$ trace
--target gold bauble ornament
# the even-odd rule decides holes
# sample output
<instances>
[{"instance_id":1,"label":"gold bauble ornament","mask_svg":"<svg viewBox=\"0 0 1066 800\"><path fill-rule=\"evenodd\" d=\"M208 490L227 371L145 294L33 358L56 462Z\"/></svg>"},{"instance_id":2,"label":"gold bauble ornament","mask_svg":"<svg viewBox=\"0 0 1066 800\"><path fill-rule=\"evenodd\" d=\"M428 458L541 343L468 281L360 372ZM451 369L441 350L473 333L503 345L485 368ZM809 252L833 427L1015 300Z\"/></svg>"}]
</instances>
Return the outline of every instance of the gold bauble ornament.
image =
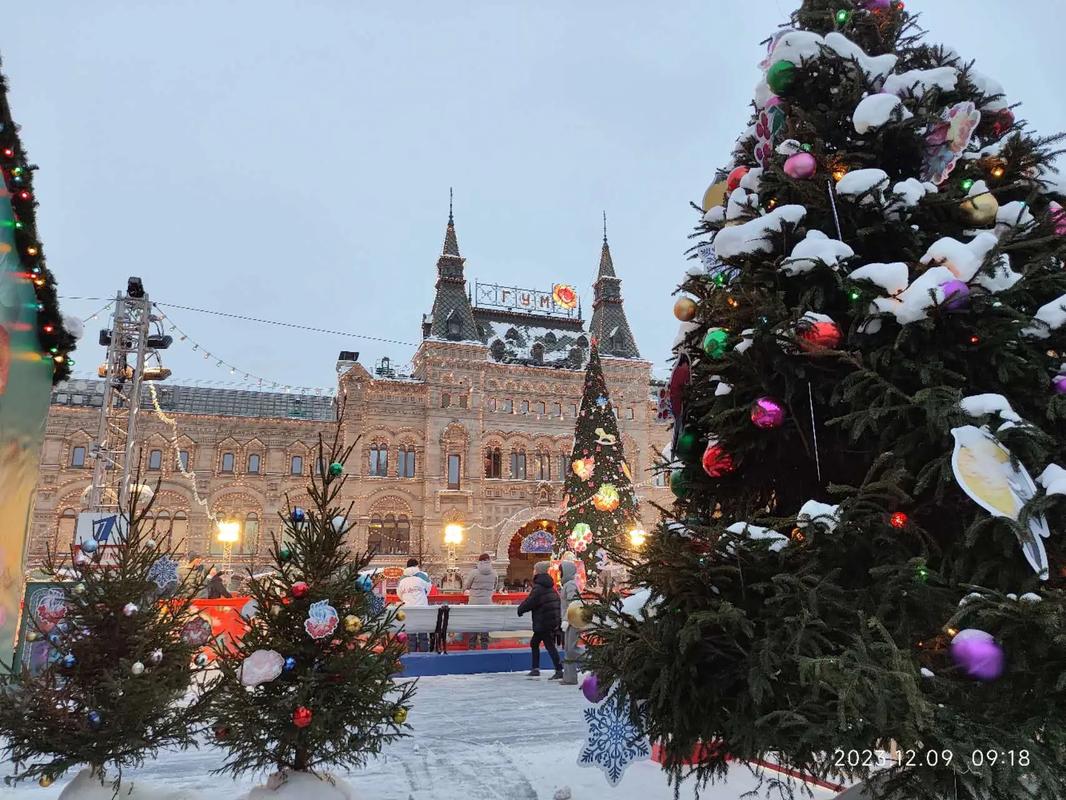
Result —
<instances>
[{"instance_id":1,"label":"gold bauble ornament","mask_svg":"<svg viewBox=\"0 0 1066 800\"><path fill-rule=\"evenodd\" d=\"M49 775L42 775L39 779L38 783L41 787L46 788L50 786L54 783L54 778Z\"/></svg>"},{"instance_id":2,"label":"gold bauble ornament","mask_svg":"<svg viewBox=\"0 0 1066 800\"><path fill-rule=\"evenodd\" d=\"M39 640L42 636L36 631L31 630L27 632L25 637L27 641L33 642Z\"/></svg>"},{"instance_id":3,"label":"gold bauble ornament","mask_svg":"<svg viewBox=\"0 0 1066 800\"><path fill-rule=\"evenodd\" d=\"M974 225L987 225L995 222L999 207L999 203L991 193L986 192L966 199L961 205L961 209L965 218Z\"/></svg>"},{"instance_id":4,"label":"gold bauble ornament","mask_svg":"<svg viewBox=\"0 0 1066 800\"><path fill-rule=\"evenodd\" d=\"M575 600L570 603L567 609L567 620L570 626L579 631L583 630L591 624L593 616L592 608L579 600Z\"/></svg>"},{"instance_id":5,"label":"gold bauble ornament","mask_svg":"<svg viewBox=\"0 0 1066 800\"><path fill-rule=\"evenodd\" d=\"M406 618L406 613L402 610L398 610L395 616L396 620L403 622Z\"/></svg>"},{"instance_id":6,"label":"gold bauble ornament","mask_svg":"<svg viewBox=\"0 0 1066 800\"><path fill-rule=\"evenodd\" d=\"M344 625L346 630L351 633L357 633L363 628L363 622L358 616L352 615L347 615L344 619Z\"/></svg>"},{"instance_id":7,"label":"gold bauble ornament","mask_svg":"<svg viewBox=\"0 0 1066 800\"><path fill-rule=\"evenodd\" d=\"M396 724L401 725L405 723L407 719L408 715L407 709L401 707L393 714L393 719Z\"/></svg>"},{"instance_id":8,"label":"gold bauble ornament","mask_svg":"<svg viewBox=\"0 0 1066 800\"><path fill-rule=\"evenodd\" d=\"M685 322L691 321L696 316L697 310L697 305L695 301L687 297L680 297L676 302L674 306L673 313L678 320Z\"/></svg>"},{"instance_id":9,"label":"gold bauble ornament","mask_svg":"<svg viewBox=\"0 0 1066 800\"><path fill-rule=\"evenodd\" d=\"M727 181L723 180L708 187L703 197L702 203L702 207L705 212L722 204L727 194Z\"/></svg>"}]
</instances>

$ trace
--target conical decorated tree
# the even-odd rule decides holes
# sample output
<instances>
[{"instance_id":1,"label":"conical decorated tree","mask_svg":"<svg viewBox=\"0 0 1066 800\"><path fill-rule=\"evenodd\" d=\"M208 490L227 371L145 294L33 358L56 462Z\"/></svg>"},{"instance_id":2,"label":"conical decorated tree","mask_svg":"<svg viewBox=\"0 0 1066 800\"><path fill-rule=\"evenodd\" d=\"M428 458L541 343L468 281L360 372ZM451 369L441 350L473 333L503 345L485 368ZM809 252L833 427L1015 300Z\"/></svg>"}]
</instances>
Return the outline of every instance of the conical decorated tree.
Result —
<instances>
[{"instance_id":1,"label":"conical decorated tree","mask_svg":"<svg viewBox=\"0 0 1066 800\"><path fill-rule=\"evenodd\" d=\"M604 551L610 553L624 546L629 533L638 523L636 498L633 489L631 472L626 460L615 414L604 378L596 343L592 341L585 377L582 400L575 427L574 446L564 486L563 511L558 525L566 546L583 560L589 578L594 576Z\"/></svg>"},{"instance_id":2,"label":"conical decorated tree","mask_svg":"<svg viewBox=\"0 0 1066 800\"><path fill-rule=\"evenodd\" d=\"M630 570L652 598L636 616L616 612L595 632L590 664L601 680L642 706L647 733L662 741L675 779L698 742L717 742L695 768L700 780L725 774L727 754L747 760L775 753L786 766L821 775L878 776L870 793L902 800L1066 797L1066 681L1066 608L1063 592L1066 473L1052 461L1066 452L1066 221L1062 183L1050 165L1055 141L1030 134L1005 101L1002 87L950 49L925 44L903 3L877 0L806 0L770 45L750 127L706 198L697 251L703 265L687 275L674 313L686 323L674 378L676 513Z\"/></svg>"},{"instance_id":3,"label":"conical decorated tree","mask_svg":"<svg viewBox=\"0 0 1066 800\"><path fill-rule=\"evenodd\" d=\"M229 752L221 772L277 771L272 784L312 779L306 773L332 767L357 767L403 733L415 683L396 681L406 636L389 630L403 613L376 604L370 579L361 573L373 554L351 552L345 539L356 523L348 508L337 505L345 480L344 465L354 446L341 447L338 432L328 447L319 442L319 462L326 467L314 476L308 490L311 508L289 507L283 539L272 543L273 575L247 577L248 592L257 607L247 632L232 649L219 651L221 678L216 694L214 732L217 743Z\"/></svg>"},{"instance_id":4,"label":"conical decorated tree","mask_svg":"<svg viewBox=\"0 0 1066 800\"><path fill-rule=\"evenodd\" d=\"M45 787L74 766L88 764L93 781L111 780L117 792L125 768L139 765L162 748L188 747L205 724L209 694L199 690L188 696L195 675L208 665L202 650L211 637L210 623L194 614L190 601L202 587L202 573L190 572L179 578L178 559L179 542L153 539L152 498L138 508L137 496L149 493L141 487L107 539L118 544L102 545L95 538L82 542L72 559L49 548L43 570L62 579L73 576L65 591L65 601L45 615L27 608L31 627L25 636L30 646L47 642L52 647L49 662L37 675L25 668L10 678L0 695L0 734L15 772L9 780L36 778Z\"/></svg>"}]
</instances>

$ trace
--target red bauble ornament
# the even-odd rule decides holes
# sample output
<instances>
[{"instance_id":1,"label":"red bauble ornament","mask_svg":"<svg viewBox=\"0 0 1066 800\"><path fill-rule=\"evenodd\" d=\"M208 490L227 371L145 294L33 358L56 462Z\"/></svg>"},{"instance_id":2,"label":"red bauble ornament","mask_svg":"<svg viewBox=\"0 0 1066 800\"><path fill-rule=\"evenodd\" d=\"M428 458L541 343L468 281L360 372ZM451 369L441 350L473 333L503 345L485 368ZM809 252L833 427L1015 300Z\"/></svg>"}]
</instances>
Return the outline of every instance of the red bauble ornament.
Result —
<instances>
[{"instance_id":1,"label":"red bauble ornament","mask_svg":"<svg viewBox=\"0 0 1066 800\"><path fill-rule=\"evenodd\" d=\"M1014 127L1015 121L1015 114L1009 109L1003 109L995 114L990 129L992 133L997 139L1001 138L1005 135Z\"/></svg>"},{"instance_id":2,"label":"red bauble ornament","mask_svg":"<svg viewBox=\"0 0 1066 800\"><path fill-rule=\"evenodd\" d=\"M803 325L799 330L800 346L807 352L836 349L844 339L841 329L834 321L818 321Z\"/></svg>"},{"instance_id":3,"label":"red bauble ornament","mask_svg":"<svg viewBox=\"0 0 1066 800\"><path fill-rule=\"evenodd\" d=\"M214 737L218 740L224 740L228 738L230 734L230 729L226 724L218 723L213 728Z\"/></svg>"},{"instance_id":4,"label":"red bauble ornament","mask_svg":"<svg viewBox=\"0 0 1066 800\"><path fill-rule=\"evenodd\" d=\"M716 479L732 472L734 468L732 456L713 439L708 444L702 457L701 463L704 471L711 477Z\"/></svg>"},{"instance_id":5,"label":"red bauble ornament","mask_svg":"<svg viewBox=\"0 0 1066 800\"><path fill-rule=\"evenodd\" d=\"M741 181L749 171L749 168L745 166L738 166L731 171L727 177L726 186L728 191L731 192L739 188Z\"/></svg>"},{"instance_id":6,"label":"red bauble ornament","mask_svg":"<svg viewBox=\"0 0 1066 800\"><path fill-rule=\"evenodd\" d=\"M309 589L308 584L303 581L298 581L293 584L291 588L291 593L294 598L302 598L308 593Z\"/></svg>"},{"instance_id":7,"label":"red bauble ornament","mask_svg":"<svg viewBox=\"0 0 1066 800\"><path fill-rule=\"evenodd\" d=\"M900 529L904 528L908 522L908 515L903 512L895 512L890 517L890 525L895 528Z\"/></svg>"},{"instance_id":8,"label":"red bauble ornament","mask_svg":"<svg viewBox=\"0 0 1066 800\"><path fill-rule=\"evenodd\" d=\"M304 728L311 724L313 715L312 711L308 708L304 706L297 707L293 713L293 724L299 728Z\"/></svg>"},{"instance_id":9,"label":"red bauble ornament","mask_svg":"<svg viewBox=\"0 0 1066 800\"><path fill-rule=\"evenodd\" d=\"M678 357L678 362L671 374L669 381L669 400L671 412L675 420L680 420L682 416L683 393L691 378L691 367L688 357L683 354Z\"/></svg>"}]
</instances>

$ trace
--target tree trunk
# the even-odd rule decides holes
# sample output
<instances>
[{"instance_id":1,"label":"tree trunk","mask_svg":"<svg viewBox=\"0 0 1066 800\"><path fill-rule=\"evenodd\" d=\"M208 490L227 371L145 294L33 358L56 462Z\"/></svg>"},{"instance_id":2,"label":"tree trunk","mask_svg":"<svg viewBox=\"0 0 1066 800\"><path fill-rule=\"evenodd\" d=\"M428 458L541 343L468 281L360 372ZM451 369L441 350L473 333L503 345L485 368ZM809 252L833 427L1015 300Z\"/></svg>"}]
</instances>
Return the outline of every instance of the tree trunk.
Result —
<instances>
[{"instance_id":1,"label":"tree trunk","mask_svg":"<svg viewBox=\"0 0 1066 800\"><path fill-rule=\"evenodd\" d=\"M296 749L293 767L295 771L306 772L308 768L307 752L305 748L297 747Z\"/></svg>"}]
</instances>

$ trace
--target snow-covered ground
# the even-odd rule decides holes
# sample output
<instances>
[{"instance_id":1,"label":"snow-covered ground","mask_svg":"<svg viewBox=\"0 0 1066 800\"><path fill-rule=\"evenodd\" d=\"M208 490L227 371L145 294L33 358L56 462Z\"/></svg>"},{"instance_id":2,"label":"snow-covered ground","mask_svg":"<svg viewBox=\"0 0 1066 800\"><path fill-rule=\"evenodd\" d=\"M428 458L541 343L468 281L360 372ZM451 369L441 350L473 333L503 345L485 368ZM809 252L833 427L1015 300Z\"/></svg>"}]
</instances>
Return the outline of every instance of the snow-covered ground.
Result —
<instances>
[{"instance_id":1,"label":"snow-covered ground","mask_svg":"<svg viewBox=\"0 0 1066 800\"><path fill-rule=\"evenodd\" d=\"M422 678L409 719L414 735L388 749L387 755L363 769L344 776L360 800L552 800L557 790L568 786L573 800L673 800L673 792L655 763L648 761L632 764L617 788L611 789L599 769L578 767L576 759L586 736L582 710L589 707L578 688L514 673ZM161 791L138 796L169 800L237 800L265 780L264 776L233 781L208 774L222 762L219 751L208 745L199 750L163 753L156 761L127 775L135 784L146 781ZM701 792L702 800L735 800L756 784L745 767L735 767L729 781ZM0 789L0 800L56 800L71 774L45 790L34 783ZM814 800L828 800L836 793L815 788ZM694 797L691 787L680 794L685 800Z\"/></svg>"}]
</instances>

